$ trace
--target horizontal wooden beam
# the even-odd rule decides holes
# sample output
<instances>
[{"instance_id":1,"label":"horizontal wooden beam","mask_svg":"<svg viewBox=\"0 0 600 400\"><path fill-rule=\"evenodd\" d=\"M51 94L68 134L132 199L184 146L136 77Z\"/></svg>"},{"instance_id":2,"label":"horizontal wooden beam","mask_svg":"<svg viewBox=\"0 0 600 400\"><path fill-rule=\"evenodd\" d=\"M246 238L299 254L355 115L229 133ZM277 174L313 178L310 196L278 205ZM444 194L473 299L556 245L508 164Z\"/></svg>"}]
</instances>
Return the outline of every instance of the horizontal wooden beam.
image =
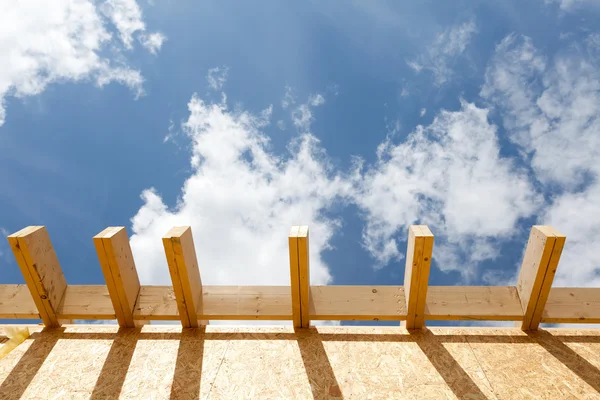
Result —
<instances>
[{"instance_id":1,"label":"horizontal wooden beam","mask_svg":"<svg viewBox=\"0 0 600 400\"><path fill-rule=\"evenodd\" d=\"M404 287L400 286L311 286L310 318L314 320L405 320L407 315Z\"/></svg>"},{"instance_id":2,"label":"horizontal wooden beam","mask_svg":"<svg viewBox=\"0 0 600 400\"><path fill-rule=\"evenodd\" d=\"M27 286L23 284L5 284L0 286L0 319L41 319L35 303Z\"/></svg>"},{"instance_id":3,"label":"horizontal wooden beam","mask_svg":"<svg viewBox=\"0 0 600 400\"><path fill-rule=\"evenodd\" d=\"M600 288L551 288L545 309L542 315L542 322L547 323L600 323Z\"/></svg>"},{"instance_id":4,"label":"horizontal wooden beam","mask_svg":"<svg viewBox=\"0 0 600 400\"><path fill-rule=\"evenodd\" d=\"M524 317L516 287L510 286L429 286L425 314L425 320L496 320L521 321Z\"/></svg>"},{"instance_id":5,"label":"horizontal wooden beam","mask_svg":"<svg viewBox=\"0 0 600 400\"><path fill-rule=\"evenodd\" d=\"M311 286L310 320L405 320L407 316L404 286ZM425 320L469 320L522 321L523 315L516 287L508 286L429 286L425 309ZM202 296L204 312L197 317L208 320L293 320L290 286L204 286ZM541 321L545 323L600 323L600 288L552 288ZM56 315L60 319L116 320L114 308L106 285L68 285ZM159 320L180 321L176 297L172 286L149 286L142 285L133 315L135 321ZM36 319L40 318L27 286L20 284L0 285L0 319Z\"/></svg>"},{"instance_id":6,"label":"horizontal wooden beam","mask_svg":"<svg viewBox=\"0 0 600 400\"><path fill-rule=\"evenodd\" d=\"M107 286L105 285L68 285L62 302L57 311L59 318L64 319L115 320L116 316Z\"/></svg>"}]
</instances>

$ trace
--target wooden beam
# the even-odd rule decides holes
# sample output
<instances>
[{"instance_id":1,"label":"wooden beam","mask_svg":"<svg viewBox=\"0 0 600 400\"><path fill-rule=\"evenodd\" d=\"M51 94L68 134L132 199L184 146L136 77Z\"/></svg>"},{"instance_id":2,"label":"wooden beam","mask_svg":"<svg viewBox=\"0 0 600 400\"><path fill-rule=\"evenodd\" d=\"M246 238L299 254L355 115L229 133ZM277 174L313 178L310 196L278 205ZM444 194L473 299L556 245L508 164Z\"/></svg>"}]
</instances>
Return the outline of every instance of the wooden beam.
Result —
<instances>
[{"instance_id":1,"label":"wooden beam","mask_svg":"<svg viewBox=\"0 0 600 400\"><path fill-rule=\"evenodd\" d=\"M292 320L290 286L203 286L203 315L198 314L198 318L209 320ZM134 317L139 320L180 320L178 307L173 287L169 286L142 286Z\"/></svg>"},{"instance_id":2,"label":"wooden beam","mask_svg":"<svg viewBox=\"0 0 600 400\"><path fill-rule=\"evenodd\" d=\"M203 318L217 320L292 320L290 286L205 286L203 292L204 311Z\"/></svg>"},{"instance_id":3,"label":"wooden beam","mask_svg":"<svg viewBox=\"0 0 600 400\"><path fill-rule=\"evenodd\" d=\"M310 319L315 320L406 320L406 303L404 290L403 286L311 286Z\"/></svg>"},{"instance_id":4,"label":"wooden beam","mask_svg":"<svg viewBox=\"0 0 600 400\"><path fill-rule=\"evenodd\" d=\"M542 323L600 323L600 288L551 288L542 317Z\"/></svg>"},{"instance_id":5,"label":"wooden beam","mask_svg":"<svg viewBox=\"0 0 600 400\"><path fill-rule=\"evenodd\" d=\"M289 249L290 267L291 294L292 306L293 326L296 328L301 328L302 326L300 290L299 254L298 253L298 242L299 226L292 226L288 238Z\"/></svg>"},{"instance_id":6,"label":"wooden beam","mask_svg":"<svg viewBox=\"0 0 600 400\"><path fill-rule=\"evenodd\" d=\"M116 319L115 311L106 285L68 285L60 305L57 311L58 315L62 319L112 320Z\"/></svg>"},{"instance_id":7,"label":"wooden beam","mask_svg":"<svg viewBox=\"0 0 600 400\"><path fill-rule=\"evenodd\" d=\"M413 225L409 227L409 235L408 239L404 282L407 308L406 329L419 329L424 327L425 323L425 309L434 237L428 227L424 225Z\"/></svg>"},{"instance_id":8,"label":"wooden beam","mask_svg":"<svg viewBox=\"0 0 600 400\"><path fill-rule=\"evenodd\" d=\"M93 238L99 260L107 285L108 290L118 322L121 327L135 327L133 315L135 305L140 289L140 284L127 233L125 227L109 227L104 230Z\"/></svg>"},{"instance_id":9,"label":"wooden beam","mask_svg":"<svg viewBox=\"0 0 600 400\"><path fill-rule=\"evenodd\" d=\"M198 327L198 315L203 313L202 304L202 284L195 249L193 240L191 227L174 227L162 238L169 270L179 311L179 314L183 328Z\"/></svg>"},{"instance_id":10,"label":"wooden beam","mask_svg":"<svg viewBox=\"0 0 600 400\"><path fill-rule=\"evenodd\" d=\"M41 226L31 226L8 236L8 240L31 295L42 320L47 327L59 327L60 323L56 310L59 305L66 290L67 284L60 265L45 227Z\"/></svg>"},{"instance_id":11,"label":"wooden beam","mask_svg":"<svg viewBox=\"0 0 600 400\"><path fill-rule=\"evenodd\" d=\"M522 330L536 330L541 322L542 316L564 245L566 237L549 226L534 226L531 230L524 256L517 284L518 291L524 315L521 326Z\"/></svg>"},{"instance_id":12,"label":"wooden beam","mask_svg":"<svg viewBox=\"0 0 600 400\"><path fill-rule=\"evenodd\" d=\"M425 320L470 320L521 321L524 317L516 287L512 286L429 286L425 311Z\"/></svg>"},{"instance_id":13,"label":"wooden beam","mask_svg":"<svg viewBox=\"0 0 600 400\"><path fill-rule=\"evenodd\" d=\"M173 286L150 286L142 285L140 291L134 313L134 319L142 321L155 320L171 320L176 321L180 319Z\"/></svg>"},{"instance_id":14,"label":"wooden beam","mask_svg":"<svg viewBox=\"0 0 600 400\"><path fill-rule=\"evenodd\" d=\"M0 319L40 319L40 315L36 307L36 305L27 286L23 284L5 284L0 286Z\"/></svg>"},{"instance_id":15,"label":"wooden beam","mask_svg":"<svg viewBox=\"0 0 600 400\"><path fill-rule=\"evenodd\" d=\"M307 226L300 226L298 232L298 252L300 287L301 312L302 324L302 328L308 328L310 325L310 278L309 255L309 232Z\"/></svg>"}]
</instances>

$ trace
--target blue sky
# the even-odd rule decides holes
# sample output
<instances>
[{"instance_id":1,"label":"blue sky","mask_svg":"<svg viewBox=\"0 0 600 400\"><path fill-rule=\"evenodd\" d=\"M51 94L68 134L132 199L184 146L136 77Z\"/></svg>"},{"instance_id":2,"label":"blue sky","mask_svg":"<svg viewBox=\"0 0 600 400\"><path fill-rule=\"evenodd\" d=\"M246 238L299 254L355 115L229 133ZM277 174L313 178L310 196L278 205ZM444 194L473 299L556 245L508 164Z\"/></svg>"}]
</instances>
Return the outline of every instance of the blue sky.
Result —
<instances>
[{"instance_id":1,"label":"blue sky","mask_svg":"<svg viewBox=\"0 0 600 400\"><path fill-rule=\"evenodd\" d=\"M596 0L414 2L284 2L84 0L60 0L47 7L26 0L8 5L0 20L0 87L0 229L4 236L29 225L46 225L69 284L103 283L91 238L108 225L126 225L143 284L169 284L160 238L173 225L192 225L203 281L207 284L288 284L287 233L292 224L307 224L311 230L311 271L314 284L402 284L408 224L426 223L437 237L430 284L513 284L531 224L550 224L568 236L556 282L564 286L600 286L600 257L594 250L600 230L600 32L600 5ZM0 245L1 283L23 282L6 241Z\"/></svg>"}]
</instances>

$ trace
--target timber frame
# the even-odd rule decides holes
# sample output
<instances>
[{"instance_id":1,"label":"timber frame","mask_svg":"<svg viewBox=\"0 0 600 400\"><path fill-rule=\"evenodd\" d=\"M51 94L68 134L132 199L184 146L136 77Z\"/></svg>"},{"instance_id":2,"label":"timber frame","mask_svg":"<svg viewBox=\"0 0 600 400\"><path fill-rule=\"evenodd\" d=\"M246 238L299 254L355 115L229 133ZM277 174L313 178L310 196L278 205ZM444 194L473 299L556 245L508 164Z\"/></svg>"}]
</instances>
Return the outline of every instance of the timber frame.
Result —
<instances>
[{"instance_id":1,"label":"timber frame","mask_svg":"<svg viewBox=\"0 0 600 400\"><path fill-rule=\"evenodd\" d=\"M0 284L0 319L41 319L46 327L58 327L66 320L117 320L120 327L135 327L151 320L181 321L184 328L205 325L211 320L291 320L295 328L309 328L311 320L373 320L402 321L407 329L423 329L427 320L473 320L518 321L522 330L536 330L540 323L600 323L600 288L553 288L552 283L566 238L548 225L532 227L516 286L428 286L434 236L426 225L409 226L404 286L310 286L308 226L293 226L289 235L290 286L207 286L202 284L190 227L174 227L162 239L173 286L149 286L140 284L126 229L122 227L108 227L92 239L107 285L68 285L44 226L30 226L9 236L8 241L27 284Z\"/></svg>"}]
</instances>

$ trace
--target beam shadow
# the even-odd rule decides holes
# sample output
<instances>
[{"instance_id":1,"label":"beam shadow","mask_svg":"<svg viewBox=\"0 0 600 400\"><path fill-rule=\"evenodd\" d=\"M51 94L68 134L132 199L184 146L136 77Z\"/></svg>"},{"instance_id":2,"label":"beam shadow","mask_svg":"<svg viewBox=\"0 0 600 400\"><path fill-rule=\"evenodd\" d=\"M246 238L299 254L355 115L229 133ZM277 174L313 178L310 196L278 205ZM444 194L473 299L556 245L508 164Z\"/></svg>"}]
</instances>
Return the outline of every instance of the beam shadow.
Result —
<instances>
[{"instance_id":1,"label":"beam shadow","mask_svg":"<svg viewBox=\"0 0 600 400\"><path fill-rule=\"evenodd\" d=\"M312 393L314 399L343 399L343 395L333 370L319 334L316 328L312 327L307 329L296 329L295 334L296 338L304 366L310 385Z\"/></svg>"},{"instance_id":2,"label":"beam shadow","mask_svg":"<svg viewBox=\"0 0 600 400\"><path fill-rule=\"evenodd\" d=\"M183 399L196 399L200 398L200 394L204 348L205 327L183 329L180 336L180 340L176 362L174 376L171 388L170 400Z\"/></svg>"},{"instance_id":3,"label":"beam shadow","mask_svg":"<svg viewBox=\"0 0 600 400\"><path fill-rule=\"evenodd\" d=\"M557 338L546 331L533 332L528 333L529 337L539 344L550 354L567 367L600 394L600 370L595 366L574 351Z\"/></svg>"},{"instance_id":4,"label":"beam shadow","mask_svg":"<svg viewBox=\"0 0 600 400\"><path fill-rule=\"evenodd\" d=\"M60 338L64 328L50 329L45 328L40 332L36 333L36 338L20 359L0 386L0 393L3 397L2 398L7 400L20 399Z\"/></svg>"},{"instance_id":5,"label":"beam shadow","mask_svg":"<svg viewBox=\"0 0 600 400\"><path fill-rule=\"evenodd\" d=\"M467 399L471 400L482 399L489 399L455 359L439 339L428 330L416 330L408 332L428 359L458 399ZM463 335L457 335L452 342L461 342L465 343ZM447 339L446 342L451 342Z\"/></svg>"},{"instance_id":6,"label":"beam shadow","mask_svg":"<svg viewBox=\"0 0 600 400\"><path fill-rule=\"evenodd\" d=\"M206 328L185 329L181 332L145 332L137 328L121 329L117 332L69 332L62 329L47 329L32 333L29 339L33 342L0 386L0 392L10 400L21 398L57 342L62 339L87 340L114 340L108 354L91 395L91 399L118 398L121 393L127 372L135 350L135 344L140 340L180 340L170 395L171 399L197 399L200 395L205 340L284 340L297 342L311 389L313 398L344 398L323 344L328 341L353 342L415 342L458 398L487 398L443 344L460 341L481 343L538 344L600 394L600 370L570 348L564 343L600 343L600 337L589 335L563 335L542 330L533 333L513 335L498 335L492 332L481 334L436 334L430 330L395 333L392 329L389 333L347 333L325 332L321 333L314 327L306 330L262 332L206 332Z\"/></svg>"},{"instance_id":7,"label":"beam shadow","mask_svg":"<svg viewBox=\"0 0 600 400\"><path fill-rule=\"evenodd\" d=\"M119 398L125 379L130 364L134 353L138 337L140 332L140 328L119 328L118 332L113 335L113 341L90 398L92 400Z\"/></svg>"}]
</instances>

